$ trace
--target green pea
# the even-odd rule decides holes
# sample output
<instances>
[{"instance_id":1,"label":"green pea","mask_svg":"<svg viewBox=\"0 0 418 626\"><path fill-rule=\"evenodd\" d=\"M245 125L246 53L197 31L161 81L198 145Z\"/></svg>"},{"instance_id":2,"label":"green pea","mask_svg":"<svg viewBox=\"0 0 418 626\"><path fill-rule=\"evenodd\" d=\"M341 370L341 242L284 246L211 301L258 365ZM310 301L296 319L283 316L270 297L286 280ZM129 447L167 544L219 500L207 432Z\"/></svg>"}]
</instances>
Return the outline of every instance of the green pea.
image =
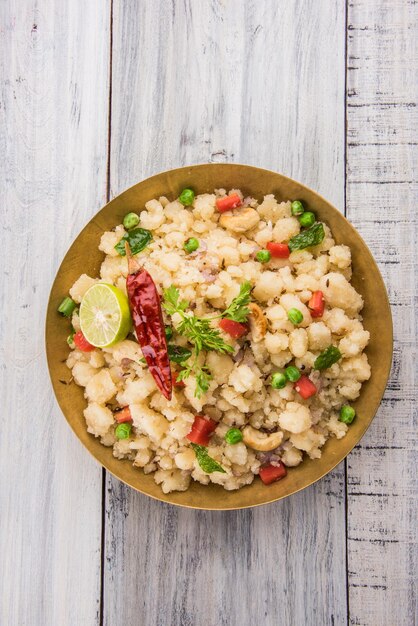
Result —
<instances>
[{"instance_id":1,"label":"green pea","mask_svg":"<svg viewBox=\"0 0 418 626\"><path fill-rule=\"evenodd\" d=\"M238 428L230 428L225 435L225 441L229 444L236 444L242 441L243 437L242 433L241 432Z\"/></svg>"},{"instance_id":2,"label":"green pea","mask_svg":"<svg viewBox=\"0 0 418 626\"><path fill-rule=\"evenodd\" d=\"M170 326L165 326L165 332L166 338L168 341L172 338L173 334L173 328Z\"/></svg>"},{"instance_id":3,"label":"green pea","mask_svg":"<svg viewBox=\"0 0 418 626\"><path fill-rule=\"evenodd\" d=\"M267 250L263 250L265 249L258 251L256 254L256 260L257 260L261 263L266 263L270 261L271 257L271 253Z\"/></svg>"},{"instance_id":4,"label":"green pea","mask_svg":"<svg viewBox=\"0 0 418 626\"><path fill-rule=\"evenodd\" d=\"M356 413L354 408L348 405L343 405L340 410L340 412L339 421L340 421L348 425L352 423L355 417Z\"/></svg>"},{"instance_id":5,"label":"green pea","mask_svg":"<svg viewBox=\"0 0 418 626\"><path fill-rule=\"evenodd\" d=\"M195 251L199 248L199 243L198 239L191 237L193 238L189 238L185 243L184 242L183 249L189 254Z\"/></svg>"},{"instance_id":6,"label":"green pea","mask_svg":"<svg viewBox=\"0 0 418 626\"><path fill-rule=\"evenodd\" d=\"M316 221L316 217L314 213L307 211L309 212L305 212L298 218L300 223L302 227L307 228L311 227L315 222Z\"/></svg>"},{"instance_id":7,"label":"green pea","mask_svg":"<svg viewBox=\"0 0 418 626\"><path fill-rule=\"evenodd\" d=\"M303 204L300 200L296 200L291 203L291 211L292 215L297 216L302 215L304 212L304 208Z\"/></svg>"},{"instance_id":8,"label":"green pea","mask_svg":"<svg viewBox=\"0 0 418 626\"><path fill-rule=\"evenodd\" d=\"M132 212L126 214L123 220L123 225L126 230L128 230L132 229L138 225L140 220L139 219L138 215Z\"/></svg>"},{"instance_id":9,"label":"green pea","mask_svg":"<svg viewBox=\"0 0 418 626\"><path fill-rule=\"evenodd\" d=\"M292 382L296 382L300 379L301 375L301 374L299 370L296 366L289 366L285 369L285 373L288 380Z\"/></svg>"},{"instance_id":10,"label":"green pea","mask_svg":"<svg viewBox=\"0 0 418 626\"><path fill-rule=\"evenodd\" d=\"M287 383L287 379L285 375L283 373L279 372L274 372L271 377L271 387L275 389L281 389L285 387Z\"/></svg>"},{"instance_id":11,"label":"green pea","mask_svg":"<svg viewBox=\"0 0 418 626\"><path fill-rule=\"evenodd\" d=\"M296 325L300 324L303 320L303 315L300 310L299 310L295 308L291 308L288 312L288 318L291 323L295 325Z\"/></svg>"},{"instance_id":12,"label":"green pea","mask_svg":"<svg viewBox=\"0 0 418 626\"><path fill-rule=\"evenodd\" d=\"M185 206L190 206L193 204L195 196L194 192L192 189L186 188L181 193L179 197L179 201Z\"/></svg>"},{"instance_id":13,"label":"green pea","mask_svg":"<svg viewBox=\"0 0 418 626\"><path fill-rule=\"evenodd\" d=\"M131 431L131 424L127 423L121 423L116 427L115 432L115 436L120 440L129 438Z\"/></svg>"},{"instance_id":14,"label":"green pea","mask_svg":"<svg viewBox=\"0 0 418 626\"><path fill-rule=\"evenodd\" d=\"M57 309L60 314L66 317L70 317L72 314L77 305L76 304L70 297L66 297L61 303Z\"/></svg>"}]
</instances>

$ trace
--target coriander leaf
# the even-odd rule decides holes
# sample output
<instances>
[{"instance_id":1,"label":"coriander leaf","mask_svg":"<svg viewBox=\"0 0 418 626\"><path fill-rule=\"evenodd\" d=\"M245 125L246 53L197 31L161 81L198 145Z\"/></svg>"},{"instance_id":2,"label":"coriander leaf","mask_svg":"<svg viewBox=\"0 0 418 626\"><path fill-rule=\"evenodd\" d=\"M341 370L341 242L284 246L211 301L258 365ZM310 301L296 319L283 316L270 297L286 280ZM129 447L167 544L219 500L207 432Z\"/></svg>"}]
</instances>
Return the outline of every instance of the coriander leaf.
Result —
<instances>
[{"instance_id":1,"label":"coriander leaf","mask_svg":"<svg viewBox=\"0 0 418 626\"><path fill-rule=\"evenodd\" d=\"M176 331L188 339L192 346L192 352L184 347L179 351L179 346L168 345L171 352L170 359L182 364L193 355L194 359L192 364L185 365L177 377L178 381L184 380L192 374L196 376L196 383L195 396L199 398L208 391L211 375L207 368L198 365L197 359L202 350L207 351L212 350L222 354L232 353L235 349L225 342L220 334L219 330L211 326L212 319L196 317L192 312L185 311L189 304L186 300L180 301L179 291L176 287L172 286L163 292L163 307L169 315L179 314L180 322L176 324ZM174 354L175 350L184 354Z\"/></svg>"},{"instance_id":2,"label":"coriander leaf","mask_svg":"<svg viewBox=\"0 0 418 626\"><path fill-rule=\"evenodd\" d=\"M170 361L180 364L186 361L192 356L192 351L184 347L173 344L168 344L168 356Z\"/></svg>"},{"instance_id":3,"label":"coriander leaf","mask_svg":"<svg viewBox=\"0 0 418 626\"><path fill-rule=\"evenodd\" d=\"M204 472L208 473L217 472L226 473L223 467L218 463L214 459L208 455L207 448L198 444L190 443L195 452L198 463L200 467Z\"/></svg>"},{"instance_id":4,"label":"coriander leaf","mask_svg":"<svg viewBox=\"0 0 418 626\"><path fill-rule=\"evenodd\" d=\"M168 288L163 291L163 301L162 305L168 314L172 315L177 312L182 313L188 307L189 303L185 300L180 301L180 295L178 289L172 285Z\"/></svg>"},{"instance_id":5,"label":"coriander leaf","mask_svg":"<svg viewBox=\"0 0 418 626\"><path fill-rule=\"evenodd\" d=\"M316 223L308 229L291 238L289 241L288 245L291 252L320 244L323 240L325 236L324 226L321 222Z\"/></svg>"},{"instance_id":6,"label":"coriander leaf","mask_svg":"<svg viewBox=\"0 0 418 626\"><path fill-rule=\"evenodd\" d=\"M119 242L114 246L119 255L124 256L126 255L125 246L125 242L128 241L132 254L135 255L142 251L152 240L152 233L148 230L141 228L137 228L131 230L123 236Z\"/></svg>"},{"instance_id":7,"label":"coriander leaf","mask_svg":"<svg viewBox=\"0 0 418 626\"><path fill-rule=\"evenodd\" d=\"M176 379L178 382L183 381L189 377L191 375L192 371L192 367L190 366L186 366L184 369L180 370L181 371L177 373Z\"/></svg>"},{"instance_id":8,"label":"coriander leaf","mask_svg":"<svg viewBox=\"0 0 418 626\"><path fill-rule=\"evenodd\" d=\"M207 392L209 388L210 380L213 378L209 371L206 367L201 368L197 367L195 363L191 364L193 365L188 365L177 374L176 381L183 381L188 378L191 374L195 373L196 381L195 397L199 398Z\"/></svg>"},{"instance_id":9,"label":"coriander leaf","mask_svg":"<svg viewBox=\"0 0 418 626\"><path fill-rule=\"evenodd\" d=\"M188 316L184 315L182 320L177 327L178 332L188 338L189 341L194 344L196 356L203 350L209 351L212 350L221 353L232 353L235 349L225 342L217 329L211 327L209 319L203 318L199 318L193 315Z\"/></svg>"},{"instance_id":10,"label":"coriander leaf","mask_svg":"<svg viewBox=\"0 0 418 626\"><path fill-rule=\"evenodd\" d=\"M251 300L251 282L246 281L241 284L239 294L232 301L227 309L222 314L222 316L237 322L246 322L250 312L248 306Z\"/></svg>"},{"instance_id":11,"label":"coriander leaf","mask_svg":"<svg viewBox=\"0 0 418 626\"><path fill-rule=\"evenodd\" d=\"M317 357L314 363L314 369L319 370L327 369L328 368L341 359L342 355L340 351L337 347L330 345Z\"/></svg>"},{"instance_id":12,"label":"coriander leaf","mask_svg":"<svg viewBox=\"0 0 418 626\"><path fill-rule=\"evenodd\" d=\"M202 368L197 371L196 378L196 384L197 382L195 393L195 397L199 398L207 392L209 388L210 382L212 376L206 368Z\"/></svg>"}]
</instances>

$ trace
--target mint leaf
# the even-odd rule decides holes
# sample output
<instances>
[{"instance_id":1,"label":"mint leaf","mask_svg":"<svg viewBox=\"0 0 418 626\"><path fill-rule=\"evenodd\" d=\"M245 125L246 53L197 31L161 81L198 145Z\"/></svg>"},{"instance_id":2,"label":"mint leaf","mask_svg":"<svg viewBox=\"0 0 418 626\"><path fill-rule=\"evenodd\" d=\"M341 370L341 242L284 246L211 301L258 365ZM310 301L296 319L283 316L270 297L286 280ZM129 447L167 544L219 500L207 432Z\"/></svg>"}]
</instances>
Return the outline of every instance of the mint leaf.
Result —
<instances>
[{"instance_id":1,"label":"mint leaf","mask_svg":"<svg viewBox=\"0 0 418 626\"><path fill-rule=\"evenodd\" d=\"M200 467L204 472L209 473L216 472L227 473L220 464L216 462L213 458L208 455L207 448L198 444L190 443L195 452L198 463Z\"/></svg>"},{"instance_id":2,"label":"mint leaf","mask_svg":"<svg viewBox=\"0 0 418 626\"><path fill-rule=\"evenodd\" d=\"M119 255L124 256L126 255L125 246L125 242L128 241L132 254L135 255L142 251L152 240L152 233L148 230L141 228L137 228L131 230L123 236L119 242L114 246Z\"/></svg>"}]
</instances>

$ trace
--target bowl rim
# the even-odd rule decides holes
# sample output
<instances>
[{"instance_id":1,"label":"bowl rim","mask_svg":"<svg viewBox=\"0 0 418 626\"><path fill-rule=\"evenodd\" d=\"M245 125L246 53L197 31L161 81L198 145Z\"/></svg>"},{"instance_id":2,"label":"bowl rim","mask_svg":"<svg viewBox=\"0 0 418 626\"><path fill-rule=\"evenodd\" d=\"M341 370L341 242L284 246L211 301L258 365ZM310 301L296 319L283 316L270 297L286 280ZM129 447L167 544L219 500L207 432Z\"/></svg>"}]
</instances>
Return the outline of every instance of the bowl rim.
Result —
<instances>
[{"instance_id":1,"label":"bowl rim","mask_svg":"<svg viewBox=\"0 0 418 626\"><path fill-rule=\"evenodd\" d=\"M392 367L393 357L393 317L387 289L378 265L370 249L357 229L337 207L313 189L295 179L276 171L255 166L250 164L224 162L226 163L201 163L163 170L141 180L128 187L115 196L95 212L69 245L55 273L50 290L45 313L44 334L44 344L49 377L54 394L55 400L75 436L98 464L118 480L143 495L165 504L193 510L222 511L240 510L268 505L292 496L320 481L347 457L364 436L374 419L384 396ZM330 206L347 225L354 230L361 243L369 251L373 270L379 276L387 307L389 324L387 329L390 349L383 377L384 384L378 398L376 409L367 423L362 429L358 437L343 455L332 461L326 469L317 476L295 489L289 494L280 494L260 502L246 504L226 506L204 506L172 501L161 492L162 498L148 492L135 485L131 484L111 469L107 461L102 461L98 459L91 448L81 441L72 422L67 418L57 392L58 388L51 373L52 365L52 356L49 351L48 340L48 328L49 316L52 306L52 292L69 253L77 240L96 217L117 199L131 191L139 185L157 179L162 175L184 171L196 170L209 167L219 167L226 166L238 169L243 168L279 176L283 179L298 186L305 191L314 195L326 205ZM202 489L208 485L201 485Z\"/></svg>"}]
</instances>

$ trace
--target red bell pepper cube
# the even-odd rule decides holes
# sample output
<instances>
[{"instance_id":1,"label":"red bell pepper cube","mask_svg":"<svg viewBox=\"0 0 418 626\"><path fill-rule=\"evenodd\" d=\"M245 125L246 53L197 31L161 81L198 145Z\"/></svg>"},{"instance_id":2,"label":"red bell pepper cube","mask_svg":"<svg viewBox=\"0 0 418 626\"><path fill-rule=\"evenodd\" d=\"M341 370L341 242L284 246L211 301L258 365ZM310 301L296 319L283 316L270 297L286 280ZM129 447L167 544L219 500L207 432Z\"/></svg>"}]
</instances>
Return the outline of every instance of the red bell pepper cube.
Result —
<instances>
[{"instance_id":1,"label":"red bell pepper cube","mask_svg":"<svg viewBox=\"0 0 418 626\"><path fill-rule=\"evenodd\" d=\"M242 202L240 196L236 193L230 195L222 197L217 199L216 202L217 209L221 212L228 211L241 206Z\"/></svg>"},{"instance_id":2,"label":"red bell pepper cube","mask_svg":"<svg viewBox=\"0 0 418 626\"><path fill-rule=\"evenodd\" d=\"M269 464L261 467L259 471L259 475L262 481L266 485L268 485L283 478L288 474L286 468L282 462L279 462L278 466Z\"/></svg>"},{"instance_id":3,"label":"red bell pepper cube","mask_svg":"<svg viewBox=\"0 0 418 626\"><path fill-rule=\"evenodd\" d=\"M317 389L313 382L306 376L301 376L300 378L294 385L295 390L300 394L302 398L307 399L316 394L317 393Z\"/></svg>"},{"instance_id":4,"label":"red bell pepper cube","mask_svg":"<svg viewBox=\"0 0 418 626\"><path fill-rule=\"evenodd\" d=\"M317 318L322 316L324 312L325 303L324 296L322 291L315 291L310 299L308 303L308 307L310 310L312 318Z\"/></svg>"},{"instance_id":5,"label":"red bell pepper cube","mask_svg":"<svg viewBox=\"0 0 418 626\"><path fill-rule=\"evenodd\" d=\"M191 430L186 437L190 442L203 446L208 446L210 436L216 428L218 424L214 420L208 419L202 416L197 415L192 426Z\"/></svg>"},{"instance_id":6,"label":"red bell pepper cube","mask_svg":"<svg viewBox=\"0 0 418 626\"><path fill-rule=\"evenodd\" d=\"M219 322L219 327L225 332L231 336L232 338L237 339L248 333L249 330L247 325L225 318Z\"/></svg>"},{"instance_id":7,"label":"red bell pepper cube","mask_svg":"<svg viewBox=\"0 0 418 626\"><path fill-rule=\"evenodd\" d=\"M289 246L287 244L274 242L270 242L266 244L266 249L270 252L272 257L277 258L289 258L290 252Z\"/></svg>"},{"instance_id":8,"label":"red bell pepper cube","mask_svg":"<svg viewBox=\"0 0 418 626\"><path fill-rule=\"evenodd\" d=\"M86 339L81 331L77 331L74 335L73 339L74 343L78 349L84 352L89 352L95 349L95 347L90 344Z\"/></svg>"},{"instance_id":9,"label":"red bell pepper cube","mask_svg":"<svg viewBox=\"0 0 418 626\"><path fill-rule=\"evenodd\" d=\"M132 417L129 406L125 406L122 410L115 413L114 415L115 419L119 424L132 421Z\"/></svg>"}]
</instances>

